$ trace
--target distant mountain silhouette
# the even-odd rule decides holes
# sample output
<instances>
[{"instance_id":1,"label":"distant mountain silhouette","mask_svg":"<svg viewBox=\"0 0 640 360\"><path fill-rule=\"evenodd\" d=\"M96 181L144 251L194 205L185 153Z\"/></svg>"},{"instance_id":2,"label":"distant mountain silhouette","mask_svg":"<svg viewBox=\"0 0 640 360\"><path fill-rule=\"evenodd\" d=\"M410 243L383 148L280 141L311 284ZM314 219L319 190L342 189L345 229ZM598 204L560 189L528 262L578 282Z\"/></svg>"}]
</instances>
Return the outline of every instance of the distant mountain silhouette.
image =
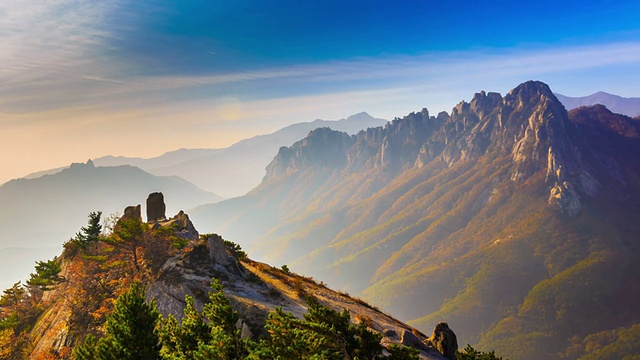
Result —
<instances>
[{"instance_id":1,"label":"distant mountain silhouette","mask_svg":"<svg viewBox=\"0 0 640 360\"><path fill-rule=\"evenodd\" d=\"M640 295L640 240L640 164L635 154L640 154L640 123L626 116L613 113L603 106L581 107L568 113L546 84L529 81L504 94L479 92L468 102L461 102L450 112L431 116L426 109L352 136L328 129L315 129L308 137L280 150L266 171L264 182L244 196L190 210L190 215L206 231L216 231L241 244L254 257L275 264L284 264L334 286L358 294L426 331L434 321L446 319L461 337L511 359L579 358L589 353L594 343L617 350L627 346L623 337L640 332L640 312L635 301ZM614 351L609 358L623 358Z\"/></svg>"},{"instance_id":2,"label":"distant mountain silhouette","mask_svg":"<svg viewBox=\"0 0 640 360\"><path fill-rule=\"evenodd\" d=\"M632 117L640 116L640 98L633 97L631 98L626 98L600 91L591 95L582 97L570 97L559 94L555 94L568 110L580 107L581 106L587 106L599 104L606 106L612 112L625 115Z\"/></svg>"},{"instance_id":3,"label":"distant mountain silhouette","mask_svg":"<svg viewBox=\"0 0 640 360\"><path fill-rule=\"evenodd\" d=\"M49 249L48 253L52 256L59 253L59 248L62 243L72 237L86 224L88 214L92 211L103 211L103 218L122 210L131 201L137 199L144 207L145 195L157 191L163 192L169 201L170 207L166 213L173 213L199 205L220 200L219 196L202 190L183 179L176 177L158 177L133 166L97 167L90 162L86 164L73 164L67 169L53 175L46 175L36 179L24 179L12 180L0 187L0 239L0 250L3 254L8 252L7 248L20 248L12 251L21 261L21 266L11 265L5 262L0 262L0 271L3 275L0 282L0 286L5 288L13 281L31 271L35 260L42 260L43 248ZM18 276L4 276L11 273Z\"/></svg>"},{"instance_id":4,"label":"distant mountain silhouette","mask_svg":"<svg viewBox=\"0 0 640 360\"><path fill-rule=\"evenodd\" d=\"M307 135L311 130L322 127L327 127L352 134L364 129L384 125L386 120L374 118L363 112L338 121L319 120L294 124L267 135L261 135L241 141L227 148L219 149L182 149L166 153L160 156L148 159L107 156L93 160L97 166L133 165L155 175L166 176L178 175L205 190L213 192L225 198L233 197L242 195L259 184L264 174L264 169L277 153L279 148L283 146L288 146ZM32 174L26 177L33 178L57 172L62 169L53 169Z\"/></svg>"}]
</instances>

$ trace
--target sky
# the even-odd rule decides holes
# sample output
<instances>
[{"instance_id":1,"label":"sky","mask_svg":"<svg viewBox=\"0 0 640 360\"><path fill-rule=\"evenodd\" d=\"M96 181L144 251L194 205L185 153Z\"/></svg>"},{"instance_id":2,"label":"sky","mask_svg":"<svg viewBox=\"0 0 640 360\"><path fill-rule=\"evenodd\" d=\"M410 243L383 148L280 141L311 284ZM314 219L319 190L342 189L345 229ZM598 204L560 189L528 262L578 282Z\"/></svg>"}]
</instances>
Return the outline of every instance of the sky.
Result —
<instances>
[{"instance_id":1,"label":"sky","mask_svg":"<svg viewBox=\"0 0 640 360\"><path fill-rule=\"evenodd\" d=\"M180 148L221 148L255 135L273 132L289 124L317 119L336 120L363 111L388 120L427 107L432 114L447 110L481 90L504 93L530 79L546 82L556 92L570 96L585 96L601 90L626 97L640 97L640 1L433 1L235 0L152 1L148 0L15 0L0 3L0 183L35 172L106 155L151 157Z\"/></svg>"}]
</instances>

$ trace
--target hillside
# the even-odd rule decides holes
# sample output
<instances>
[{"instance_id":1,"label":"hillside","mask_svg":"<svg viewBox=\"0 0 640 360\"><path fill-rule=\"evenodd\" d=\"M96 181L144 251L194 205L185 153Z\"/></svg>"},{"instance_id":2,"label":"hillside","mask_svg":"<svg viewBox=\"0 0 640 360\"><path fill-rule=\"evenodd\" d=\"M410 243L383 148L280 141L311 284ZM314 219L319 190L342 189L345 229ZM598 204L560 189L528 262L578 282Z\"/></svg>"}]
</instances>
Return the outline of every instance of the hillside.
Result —
<instances>
[{"instance_id":1,"label":"hillside","mask_svg":"<svg viewBox=\"0 0 640 360\"><path fill-rule=\"evenodd\" d=\"M89 212L101 209L106 217L123 209L129 199L135 199L141 194L157 191L162 191L167 197L171 204L168 210L173 212L220 200L217 195L201 190L192 184L178 177L161 177L153 175L131 166L97 167L91 161L86 164L76 164L54 175L46 175L36 179L25 179L13 180L0 187L0 226L3 230L0 234L0 251L4 255L10 252L15 255L11 262L0 262L0 287L8 287L14 279L19 279L27 275L32 268L34 261L49 258L59 253L60 239L67 239L77 232Z\"/></svg>"},{"instance_id":2,"label":"hillside","mask_svg":"<svg viewBox=\"0 0 640 360\"><path fill-rule=\"evenodd\" d=\"M529 81L505 94L478 92L470 102L461 102L450 113L431 117L426 109L352 136L322 128L288 148L281 149L268 168L262 184L245 196L192 210L193 219L243 245L255 257L276 264L282 264L359 295L425 331L435 319L447 319L460 336L511 359L567 358L576 359L590 354L589 344L618 349L621 359L627 350L615 338L602 335L628 333L640 320L640 313L631 300L637 295L640 270L637 265L640 207L640 167L634 154L640 153L639 122L601 107L581 108L568 113L545 83Z\"/></svg>"},{"instance_id":3,"label":"hillside","mask_svg":"<svg viewBox=\"0 0 640 360\"><path fill-rule=\"evenodd\" d=\"M574 109L583 106L590 106L599 104L604 106L613 112L632 117L636 117L640 116L640 98L627 98L600 91L590 95L582 97L570 97L559 94L555 94L558 99L564 104L567 109Z\"/></svg>"},{"instance_id":4,"label":"hillside","mask_svg":"<svg viewBox=\"0 0 640 360\"><path fill-rule=\"evenodd\" d=\"M264 329L265 323L275 324L273 318L278 308L299 318L319 305L320 314L330 315L325 308L341 312L346 310L349 321L360 332L378 334L380 344L391 352L394 346L406 345L415 349L416 355L404 355L393 359L423 359L446 360L438 351L444 342L455 343L455 335L446 335L438 329L430 338L349 294L336 292L310 278L297 275L284 268L280 269L251 260L235 245L214 234L199 235L188 216L182 212L171 218L145 223L141 221L141 206L126 207L124 214L111 228L101 229L99 216L94 222L90 215L89 225L81 230L82 235L65 243L62 256L43 264L30 279L30 286L22 290L18 285L6 290L0 302L0 345L2 358L73 359L72 350L89 335L100 336L110 330L103 324L114 310L114 300L137 281L146 287L146 299L155 301L164 321L170 321L169 315L181 320L185 330L194 326L195 316L184 311L189 296L195 301L191 305L200 310L211 301L229 301L238 319L234 326L244 341L254 341L249 350L260 345L256 342L274 335ZM225 300L211 295L216 293L213 280L223 286ZM168 352L177 338L162 338ZM158 210L160 204L147 202L147 213ZM327 336L320 333L313 336ZM115 352L122 349L111 348ZM270 358L259 356L251 358Z\"/></svg>"}]
</instances>

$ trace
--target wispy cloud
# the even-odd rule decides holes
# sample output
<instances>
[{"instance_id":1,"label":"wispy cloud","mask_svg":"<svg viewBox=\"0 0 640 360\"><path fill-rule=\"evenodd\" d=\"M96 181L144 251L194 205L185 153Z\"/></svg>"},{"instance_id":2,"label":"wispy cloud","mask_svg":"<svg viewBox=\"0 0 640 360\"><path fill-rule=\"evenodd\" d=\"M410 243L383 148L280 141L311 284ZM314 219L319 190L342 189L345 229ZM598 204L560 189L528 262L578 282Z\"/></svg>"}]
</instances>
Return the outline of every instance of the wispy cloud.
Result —
<instances>
[{"instance_id":1,"label":"wispy cloud","mask_svg":"<svg viewBox=\"0 0 640 360\"><path fill-rule=\"evenodd\" d=\"M160 66L152 71L144 71L153 64L129 57L118 47L137 31L133 26L134 20L125 15L125 0L97 2L92 0L25 0L0 2L0 126L13 140L0 145L0 151L9 152L27 139L38 139L42 149L60 148L54 140L65 139L65 154L32 148L29 159L14 159L24 171L25 162L37 166L36 159L58 157L65 163L82 145L83 133L95 152L140 155L140 150L161 152L178 146L208 147L223 146L244 137L275 130L292 122L307 121L317 118L335 119L366 110L376 116L390 118L426 107L433 112L448 110L459 101L480 90L505 92L525 80L536 79L548 82L554 90L570 95L584 95L601 89L625 96L638 96L640 79L640 42L603 43L577 46L546 46L430 52L412 56L391 55L382 57L276 66L265 65L242 71L224 72L212 68L187 74ZM143 131L154 141L141 139L135 133ZM180 133L167 130L174 128L178 121ZM203 47L195 50L209 52L210 48ZM624 76L624 81L616 81L615 76ZM50 152L36 155L36 151Z\"/></svg>"},{"instance_id":2,"label":"wispy cloud","mask_svg":"<svg viewBox=\"0 0 640 360\"><path fill-rule=\"evenodd\" d=\"M521 82L532 78L552 82L560 76L564 79L568 74L575 73L575 87L588 91L590 86L596 91L601 84L595 83L591 84L580 78L585 70L596 73L602 69L640 65L640 43L619 43L546 49L486 50L476 50L379 59L360 59L319 64L293 66L286 68L266 69L258 71L206 76L165 76L150 78L132 78L126 88L141 94L165 90L174 92L197 87L205 94L213 88L225 89L225 93L249 100L280 98L292 101L306 97L323 96L344 97L362 93L364 104L372 92L401 94L406 98L421 97L423 102L429 102L429 96L439 102L437 107L450 106L482 89L505 92ZM234 86L240 83L251 83L249 87L242 87L242 92L234 93ZM274 97L269 89L289 89ZM370 100L370 106L380 108L380 102ZM443 92L450 97L445 99Z\"/></svg>"},{"instance_id":3,"label":"wispy cloud","mask_svg":"<svg viewBox=\"0 0 640 360\"><path fill-rule=\"evenodd\" d=\"M231 96L252 100L374 90L417 89L436 83L443 87L454 86L468 92L470 85L477 86L481 81L490 86L502 79L511 83L536 76L553 78L556 73L640 63L640 43L625 43L549 48L485 49L428 53L416 56L393 56L265 68L227 73L188 75L161 72L142 76L136 67L143 65L118 57L121 53L115 48L121 28L127 28L127 23L104 20L122 15L122 1L97 2L88 0L27 0L0 3L0 47L3 53L0 68L0 112L7 114L21 114L80 106L102 108L152 106L159 103Z\"/></svg>"}]
</instances>

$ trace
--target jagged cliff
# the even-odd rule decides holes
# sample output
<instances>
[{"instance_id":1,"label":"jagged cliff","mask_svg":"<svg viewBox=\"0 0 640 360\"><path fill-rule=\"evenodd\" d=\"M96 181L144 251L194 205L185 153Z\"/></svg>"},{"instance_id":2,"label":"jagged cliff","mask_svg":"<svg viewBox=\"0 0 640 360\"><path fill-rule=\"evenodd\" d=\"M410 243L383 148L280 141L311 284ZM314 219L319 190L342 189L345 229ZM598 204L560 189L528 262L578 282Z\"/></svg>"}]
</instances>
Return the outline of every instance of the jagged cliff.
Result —
<instances>
[{"instance_id":1,"label":"jagged cliff","mask_svg":"<svg viewBox=\"0 0 640 360\"><path fill-rule=\"evenodd\" d=\"M437 158L449 167L463 161L473 161L486 154L494 156L510 155L512 167L509 175L512 181L525 181L540 171L545 171L545 181L549 186L549 203L575 215L580 209L579 193L592 197L596 196L600 185L588 168L581 164L579 132L569 119L566 111L545 83L530 81L514 89L504 97L497 93L477 92L469 103L464 101L454 107L449 117L445 112L431 118L426 108L418 113L412 113L402 119L395 119L384 127L372 128L350 137L346 134L325 128L312 131L309 136L290 147L283 147L267 168L266 183L270 180L312 167L325 166L332 168L347 168L351 171L362 171L367 167L381 166L397 172L412 166L419 168Z\"/></svg>"},{"instance_id":2,"label":"jagged cliff","mask_svg":"<svg viewBox=\"0 0 640 360\"><path fill-rule=\"evenodd\" d=\"M357 293L424 329L439 319L447 319L463 337L514 359L542 357L580 357L566 354L570 338L584 339L591 334L629 326L640 320L640 314L617 296L624 283L637 284L638 267L631 261L638 252L640 187L640 166L633 154L640 153L637 120L596 107L577 109L568 113L546 84L529 80L506 94L480 92L453 108L450 115L443 113L431 117L426 109L392 121L385 126L367 130L350 137L324 130L279 152L262 184L244 197L197 209L191 213L199 222L219 229L258 257L273 263L284 263L338 287ZM598 309L608 303L616 303L621 314L603 313ZM598 312L598 320L583 325L584 314ZM307 160L330 152L334 162ZM523 336L534 352L518 351ZM588 284L579 279L589 277ZM322 142L311 141L317 136Z\"/></svg>"}]
</instances>

